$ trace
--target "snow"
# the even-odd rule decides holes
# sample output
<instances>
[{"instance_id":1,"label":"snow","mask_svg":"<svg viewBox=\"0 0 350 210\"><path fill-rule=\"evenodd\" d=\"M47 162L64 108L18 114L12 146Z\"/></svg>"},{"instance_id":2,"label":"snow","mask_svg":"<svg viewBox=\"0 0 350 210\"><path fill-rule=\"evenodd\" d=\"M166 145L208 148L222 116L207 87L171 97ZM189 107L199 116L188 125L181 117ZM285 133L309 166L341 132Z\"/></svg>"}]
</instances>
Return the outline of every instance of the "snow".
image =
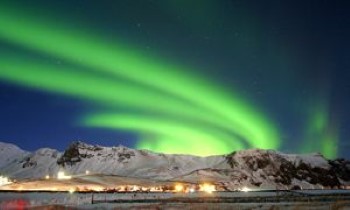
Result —
<instances>
[{"instance_id":1,"label":"snow","mask_svg":"<svg viewBox=\"0 0 350 210\"><path fill-rule=\"evenodd\" d=\"M285 158L294 163L297 165L301 162L303 162L313 167L329 168L329 164L327 160L321 154L317 153L308 154L304 155L286 154L281 153L279 154L284 155Z\"/></svg>"},{"instance_id":2,"label":"snow","mask_svg":"<svg viewBox=\"0 0 350 210\"><path fill-rule=\"evenodd\" d=\"M32 153L26 152L20 153L13 161L6 165L0 168L0 171L5 171L7 175L11 176L12 178L23 179L43 178L47 175L57 174L59 168L57 165L57 158L62 154L56 150L47 148L42 148Z\"/></svg>"},{"instance_id":3,"label":"snow","mask_svg":"<svg viewBox=\"0 0 350 210\"><path fill-rule=\"evenodd\" d=\"M15 179L21 180L30 179L32 180L43 179L47 176L55 178L59 171L63 171L67 176L80 177L92 183L99 183L105 181L100 178L93 175L95 174L111 175L115 176L149 180L156 181L186 182L198 184L202 182L212 182L226 189L235 190L245 187L252 189L288 189L294 186L299 186L306 189L320 189L325 187L317 183L315 184L310 184L310 176L303 180L293 178L290 184L287 185L277 181L280 177L276 175L281 169L282 164L290 164L297 166L302 163L310 167L317 167L327 169L331 167L326 159L320 154L299 155L287 154L271 150L252 149L239 151L229 155L224 155L201 157L190 155L184 155L156 153L146 150L139 150L128 148L123 146L105 147L98 145L91 145L81 142L75 142L64 152L60 152L56 150L48 148L43 148L31 153L22 150L15 145L4 143L0 143L0 174L5 174ZM91 176L85 176L87 170Z\"/></svg>"},{"instance_id":4,"label":"snow","mask_svg":"<svg viewBox=\"0 0 350 210\"><path fill-rule=\"evenodd\" d=\"M88 158L81 158L82 161L72 164L65 164L64 168L57 165L57 160L63 153L50 149L40 149L33 153L26 156L32 162L36 164L31 167L23 168L24 162L16 162L3 166L0 170L5 171L13 177L22 179L25 178L41 178L47 175L51 177L56 175L60 168L63 168L67 175L72 174L85 174L86 170L92 173L100 173L134 177L159 179L160 180L166 180L189 173L195 170L206 168L212 168L226 160L221 156L212 156L207 158L187 155L168 155L153 153L148 151L131 149L122 146L116 147L107 147L95 146L84 144L79 145L79 146L79 153L84 155Z\"/></svg>"},{"instance_id":5,"label":"snow","mask_svg":"<svg viewBox=\"0 0 350 210\"><path fill-rule=\"evenodd\" d=\"M29 153L25 151L16 146L16 145L8 143L0 142L0 168L4 167L5 166L13 161L17 158L20 158Z\"/></svg>"}]
</instances>

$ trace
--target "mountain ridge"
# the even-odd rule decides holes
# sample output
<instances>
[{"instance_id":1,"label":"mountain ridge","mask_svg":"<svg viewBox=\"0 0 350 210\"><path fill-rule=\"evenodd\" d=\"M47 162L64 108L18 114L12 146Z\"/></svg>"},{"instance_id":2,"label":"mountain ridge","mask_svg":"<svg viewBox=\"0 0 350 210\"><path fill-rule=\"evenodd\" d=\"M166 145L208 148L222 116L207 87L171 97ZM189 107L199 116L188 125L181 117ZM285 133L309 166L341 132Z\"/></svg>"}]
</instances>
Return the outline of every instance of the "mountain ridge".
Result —
<instances>
[{"instance_id":1,"label":"mountain ridge","mask_svg":"<svg viewBox=\"0 0 350 210\"><path fill-rule=\"evenodd\" d=\"M205 157L190 155L156 153L148 150L139 150L121 146L106 147L99 145L93 145L78 141L73 141L64 152L48 148L42 148L32 152L27 152L12 144L0 143L0 160L7 160L0 163L0 173L16 179L39 179L46 176L55 177L58 172L62 170L71 175L84 174L88 171L92 173L147 179L158 181L177 181L195 183L206 181L215 183L226 189L233 190L240 189L244 186L252 188L269 189L290 189L297 188L309 189L340 188L350 185L350 162L344 159L328 160L319 153L305 155L287 154L272 150L254 149L235 151L226 155L217 155ZM15 155L10 155L13 150Z\"/></svg>"}]
</instances>

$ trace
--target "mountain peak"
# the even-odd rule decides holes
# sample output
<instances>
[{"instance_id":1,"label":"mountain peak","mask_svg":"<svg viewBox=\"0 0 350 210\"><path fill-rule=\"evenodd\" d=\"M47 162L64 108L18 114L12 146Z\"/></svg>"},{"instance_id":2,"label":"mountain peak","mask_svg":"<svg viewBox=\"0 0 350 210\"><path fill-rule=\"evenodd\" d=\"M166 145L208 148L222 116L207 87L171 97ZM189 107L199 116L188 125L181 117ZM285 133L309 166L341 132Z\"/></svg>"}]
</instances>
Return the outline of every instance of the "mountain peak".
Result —
<instances>
[{"instance_id":1,"label":"mountain peak","mask_svg":"<svg viewBox=\"0 0 350 210\"><path fill-rule=\"evenodd\" d=\"M310 154L306 155L286 154L274 150L252 149L237 151L230 154L204 157L189 155L182 155L155 153L150 151L133 149L122 146L107 147L98 145L93 145L80 141L73 141L63 153L47 148L40 149L32 153L21 151L18 147L0 143L0 158L9 160L0 165L0 172L7 173L10 177L19 179L28 178L42 178L47 175L55 177L59 170L63 170L70 175L80 175L88 171L92 174L103 174L155 180L172 181L184 181L190 183L196 183L204 181L213 182L220 185L226 189L233 190L244 187L268 189L323 188L323 187L336 188L350 184L350 162L343 159L333 160L327 160L320 154ZM1 150L1 146L13 148L11 150ZM12 153L7 151L18 151Z\"/></svg>"}]
</instances>

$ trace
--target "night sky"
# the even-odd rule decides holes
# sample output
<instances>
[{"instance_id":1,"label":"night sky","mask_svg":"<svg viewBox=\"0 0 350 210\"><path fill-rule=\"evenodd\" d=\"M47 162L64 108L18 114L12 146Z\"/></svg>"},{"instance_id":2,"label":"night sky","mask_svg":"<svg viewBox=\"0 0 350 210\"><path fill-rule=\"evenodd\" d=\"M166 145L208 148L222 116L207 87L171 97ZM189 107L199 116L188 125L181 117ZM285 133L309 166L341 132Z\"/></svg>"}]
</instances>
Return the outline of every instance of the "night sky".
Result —
<instances>
[{"instance_id":1,"label":"night sky","mask_svg":"<svg viewBox=\"0 0 350 210\"><path fill-rule=\"evenodd\" d=\"M322 152L327 158L350 157L350 1L308 0L304 1L166 0L74 1L68 0L46 1L1 1L0 7L0 141L13 143L27 150L49 147L63 150L73 139L109 146L122 144L129 147L148 149L160 152L205 155L228 153L240 149L253 148L274 149L291 153Z\"/></svg>"}]
</instances>

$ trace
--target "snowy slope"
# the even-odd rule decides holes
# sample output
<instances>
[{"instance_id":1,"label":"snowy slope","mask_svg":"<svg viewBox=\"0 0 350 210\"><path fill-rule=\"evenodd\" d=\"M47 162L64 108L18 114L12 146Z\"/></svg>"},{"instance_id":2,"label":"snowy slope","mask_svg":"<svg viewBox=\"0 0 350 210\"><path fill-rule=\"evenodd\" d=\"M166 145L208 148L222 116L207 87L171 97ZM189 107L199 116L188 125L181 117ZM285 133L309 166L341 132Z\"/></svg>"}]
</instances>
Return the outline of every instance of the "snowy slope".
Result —
<instances>
[{"instance_id":1,"label":"snowy slope","mask_svg":"<svg viewBox=\"0 0 350 210\"><path fill-rule=\"evenodd\" d=\"M0 168L0 172L3 172L11 177L20 179L27 178L31 179L36 178L41 178L49 174L57 174L60 167L57 164L57 158L61 156L62 154L56 150L48 148L42 148L32 153L26 152L26 154L16 158L10 163Z\"/></svg>"},{"instance_id":2,"label":"snowy slope","mask_svg":"<svg viewBox=\"0 0 350 210\"><path fill-rule=\"evenodd\" d=\"M29 154L29 153L21 149L15 145L13 144L8 143L0 142L0 168L4 167L5 166L13 161L15 161L16 158L21 158L24 156Z\"/></svg>"},{"instance_id":3,"label":"snowy slope","mask_svg":"<svg viewBox=\"0 0 350 210\"><path fill-rule=\"evenodd\" d=\"M63 152L46 148L40 149L32 153L26 152L13 145L7 150L9 144L0 144L0 157L6 160L0 168L0 172L17 179L33 179L42 178L47 175L56 176L58 171L62 170L71 175L81 175L88 171L92 174L114 175L163 181L181 181L193 183L208 181L221 185L224 189L233 190L242 189L243 187L265 189L320 188L334 188L350 184L350 162L342 159L332 161L325 159L321 154L299 155L285 154L271 150L252 149L239 151L226 155L203 157L188 155L177 155L154 153L150 151L131 149L123 146L113 147L105 147L97 145L91 145L81 142L74 142Z\"/></svg>"},{"instance_id":4,"label":"snowy slope","mask_svg":"<svg viewBox=\"0 0 350 210\"><path fill-rule=\"evenodd\" d=\"M28 153L21 158L15 158L10 164L5 164L0 168L0 172L5 172L12 177L20 179L27 178L42 178L47 175L55 176L61 168L68 174L83 174L87 171L94 173L110 174L124 176L165 180L186 174L199 169L216 167L217 165L225 163L226 159L222 156L201 157L186 155L168 155L155 153L145 150L136 150L121 146L115 147L104 147L96 145L91 145L81 142L73 142L62 154L56 150L46 148L37 150L33 153ZM0 155L7 156L7 152L2 155L0 151Z\"/></svg>"},{"instance_id":5,"label":"snowy slope","mask_svg":"<svg viewBox=\"0 0 350 210\"><path fill-rule=\"evenodd\" d=\"M233 186L235 185L244 186L248 186L252 188L276 189L307 188L333 188L350 184L350 162L343 160L327 160L321 154L299 155L295 155L285 154L271 150L265 150L253 149L249 150L239 151L227 156L228 163L230 164L232 170L228 174L234 177L234 181L226 184Z\"/></svg>"},{"instance_id":6,"label":"snowy slope","mask_svg":"<svg viewBox=\"0 0 350 210\"><path fill-rule=\"evenodd\" d=\"M76 142L70 146L59 160L60 165L64 166L66 170L73 174L83 173L87 170L93 173L98 173L111 174L123 176L158 179L159 180L166 180L189 173L194 170L205 168L212 168L226 161L225 158L221 156L202 157L186 155L168 155L155 153L145 150L136 150L121 146L117 147L111 147L93 146L80 142Z\"/></svg>"}]
</instances>

